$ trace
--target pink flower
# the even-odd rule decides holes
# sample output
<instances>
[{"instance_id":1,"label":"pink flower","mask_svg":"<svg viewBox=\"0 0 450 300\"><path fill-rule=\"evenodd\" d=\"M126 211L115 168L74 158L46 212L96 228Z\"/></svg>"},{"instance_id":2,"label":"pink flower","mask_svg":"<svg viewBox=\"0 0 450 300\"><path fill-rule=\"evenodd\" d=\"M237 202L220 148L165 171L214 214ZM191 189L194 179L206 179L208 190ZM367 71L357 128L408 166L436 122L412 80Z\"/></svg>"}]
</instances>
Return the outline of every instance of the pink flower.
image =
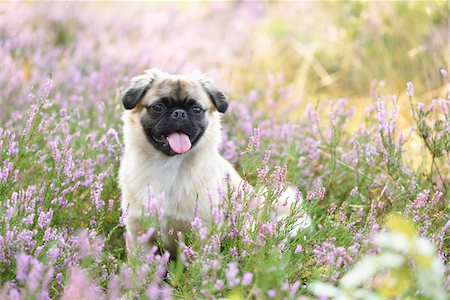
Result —
<instances>
[{"instance_id":1,"label":"pink flower","mask_svg":"<svg viewBox=\"0 0 450 300\"><path fill-rule=\"evenodd\" d=\"M250 285L253 279L253 274L249 272L247 272L243 274L242 281L242 285L246 286Z\"/></svg>"},{"instance_id":2,"label":"pink flower","mask_svg":"<svg viewBox=\"0 0 450 300\"><path fill-rule=\"evenodd\" d=\"M85 271L81 270L73 269L70 277L68 287L67 285L65 289L62 298L64 300L76 300L81 299L92 300L101 299L102 294L99 288L93 284L91 279L88 276Z\"/></svg>"},{"instance_id":3,"label":"pink flower","mask_svg":"<svg viewBox=\"0 0 450 300\"><path fill-rule=\"evenodd\" d=\"M21 253L16 256L16 278L20 281L24 282L26 279L28 272L29 256L23 253Z\"/></svg>"},{"instance_id":4,"label":"pink flower","mask_svg":"<svg viewBox=\"0 0 450 300\"><path fill-rule=\"evenodd\" d=\"M214 287L217 290L221 290L224 286L224 282L225 281L218 279L215 284Z\"/></svg>"},{"instance_id":5,"label":"pink flower","mask_svg":"<svg viewBox=\"0 0 450 300\"><path fill-rule=\"evenodd\" d=\"M441 69L440 71L443 77L447 80L449 80L448 74L446 70L445 69Z\"/></svg>"},{"instance_id":6,"label":"pink flower","mask_svg":"<svg viewBox=\"0 0 450 300\"><path fill-rule=\"evenodd\" d=\"M414 86L412 82L410 81L408 82L407 83L407 91L408 89L407 94L410 98L411 97L414 95Z\"/></svg>"},{"instance_id":7,"label":"pink flower","mask_svg":"<svg viewBox=\"0 0 450 300\"><path fill-rule=\"evenodd\" d=\"M298 281L295 282L295 283L291 285L289 295L290 297L294 297L295 293L297 293L298 290L300 286L300 282Z\"/></svg>"},{"instance_id":8,"label":"pink flower","mask_svg":"<svg viewBox=\"0 0 450 300\"><path fill-rule=\"evenodd\" d=\"M233 263L228 263L227 266L226 272L225 274L229 287L232 288L238 284L239 284L239 279L238 281L237 276L239 272L238 265L236 262L231 262Z\"/></svg>"}]
</instances>

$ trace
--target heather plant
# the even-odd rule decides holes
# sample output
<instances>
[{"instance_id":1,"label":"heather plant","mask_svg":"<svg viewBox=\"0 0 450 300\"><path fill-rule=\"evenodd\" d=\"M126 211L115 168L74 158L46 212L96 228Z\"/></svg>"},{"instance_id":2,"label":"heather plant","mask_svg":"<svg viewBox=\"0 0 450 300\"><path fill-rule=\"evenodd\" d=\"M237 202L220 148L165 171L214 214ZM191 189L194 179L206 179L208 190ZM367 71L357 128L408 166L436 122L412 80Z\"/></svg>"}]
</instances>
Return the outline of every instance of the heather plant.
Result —
<instances>
[{"instance_id":1,"label":"heather plant","mask_svg":"<svg viewBox=\"0 0 450 300\"><path fill-rule=\"evenodd\" d=\"M310 25L294 26L305 7L299 4L279 13L282 4L261 5L254 2L232 6L222 3L155 6L149 3L141 7L121 3L112 8L85 4L0 4L0 105L0 278L0 299L156 299L187 298L312 299L323 296L339 299L388 299L403 297L422 299L446 299L450 290L449 246L450 108L448 73L443 69L441 37L443 17L442 4L383 4L382 10L369 10L376 4L346 3L343 14L336 14L336 7L328 10L344 38L338 44L349 51L331 52L329 44L318 45L312 56L300 42L312 38L304 33ZM193 216L190 234L171 233L178 239L178 254L165 252L159 226L163 196L148 192L148 204L140 222L146 230L138 240L140 244L135 252L126 253L125 233L117 177L119 161L123 151L120 96L129 78L154 65L175 73L200 68L216 79L231 98L229 111L223 116L223 133L220 151L234 165L245 180L241 190L219 190L220 204L211 210L215 222L209 227ZM274 201L289 186L297 191L290 217L276 219ZM393 12L398 12L399 24L407 24L413 19L420 19L416 36L399 30L390 22ZM310 226L293 233L296 221L306 212L312 217ZM372 42L368 30L387 24ZM274 40L279 53L273 56L273 47L265 48L264 39ZM418 57L400 77L408 57ZM364 62L378 60L375 74ZM395 52L395 43L415 51ZM355 100L355 89L370 96ZM292 50L284 45L295 46L297 56L285 55ZM367 18L377 27L361 26ZM379 77L386 73L388 91ZM335 69L342 58L342 74ZM305 77L311 67L317 75ZM430 14L434 27L427 27ZM348 56L357 63L349 66ZM360 52L364 59L353 59Z\"/></svg>"},{"instance_id":2,"label":"heather plant","mask_svg":"<svg viewBox=\"0 0 450 300\"><path fill-rule=\"evenodd\" d=\"M310 288L317 295L329 297L333 299L387 299L407 296L411 291L411 287L416 285L420 288L419 295L435 299L446 299L446 293L441 276L444 272L444 264L436 255L434 247L427 239L417 236L415 227L409 222L396 215L390 215L387 219L387 226L390 232L377 233L373 241L382 251L378 254L370 254L363 257L355 264L354 268L342 277L337 288L331 285L318 282L312 284ZM408 264L414 264L414 268L409 268Z\"/></svg>"},{"instance_id":3,"label":"heather plant","mask_svg":"<svg viewBox=\"0 0 450 300\"><path fill-rule=\"evenodd\" d=\"M450 150L450 132L449 127L450 105L448 99L443 98L433 99L427 110L422 102L420 102L416 106L411 102L414 95L414 87L412 82L408 82L408 94L411 106L412 115L416 125L418 133L428 152L431 157L430 170L429 174L431 183L432 182L439 187L437 188L448 191L448 184L440 170L445 163L449 159L448 155ZM449 83L447 70L441 69L441 73L448 85ZM435 173L440 181L437 181L433 178Z\"/></svg>"}]
</instances>

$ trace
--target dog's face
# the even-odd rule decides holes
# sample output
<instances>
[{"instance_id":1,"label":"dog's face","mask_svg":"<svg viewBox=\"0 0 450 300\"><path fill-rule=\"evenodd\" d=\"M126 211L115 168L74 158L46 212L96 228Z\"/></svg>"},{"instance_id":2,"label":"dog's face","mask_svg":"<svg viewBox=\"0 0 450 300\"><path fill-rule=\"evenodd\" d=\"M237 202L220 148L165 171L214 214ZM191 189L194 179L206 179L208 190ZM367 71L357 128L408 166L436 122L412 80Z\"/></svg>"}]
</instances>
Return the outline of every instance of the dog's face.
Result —
<instances>
[{"instance_id":1,"label":"dog's face","mask_svg":"<svg viewBox=\"0 0 450 300\"><path fill-rule=\"evenodd\" d=\"M140 115L140 122L150 144L163 153L169 156L185 153L195 146L203 136L209 124L211 112L217 111L221 113L225 112L228 106L227 98L215 87L211 81L200 75L170 75L155 69L147 70L143 75L133 78L131 85L125 92L122 100L125 108Z\"/></svg>"}]
</instances>

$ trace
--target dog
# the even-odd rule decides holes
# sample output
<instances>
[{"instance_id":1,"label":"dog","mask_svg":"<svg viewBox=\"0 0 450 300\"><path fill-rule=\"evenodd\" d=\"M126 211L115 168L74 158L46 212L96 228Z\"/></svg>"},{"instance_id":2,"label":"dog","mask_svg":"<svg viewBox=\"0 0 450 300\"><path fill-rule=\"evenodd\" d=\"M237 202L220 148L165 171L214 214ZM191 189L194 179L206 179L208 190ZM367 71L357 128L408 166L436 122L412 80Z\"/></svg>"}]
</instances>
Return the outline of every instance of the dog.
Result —
<instances>
[{"instance_id":1,"label":"dog","mask_svg":"<svg viewBox=\"0 0 450 300\"><path fill-rule=\"evenodd\" d=\"M123 94L122 101L125 111L122 118L124 125L123 130L125 147L119 170L119 182L122 193L121 207L125 213L126 239L128 251L133 251L138 243L138 237L144 233L140 223L145 205L149 198L149 187L154 195L163 194L163 216L160 224L166 249L170 252L176 251L177 241L172 232L185 233L189 231L194 217L198 217L206 227L212 222L211 205L217 206L219 201L218 189L226 190L226 185L231 185L233 189L238 189L242 184L242 179L233 166L221 156L218 149L221 139L221 115L226 112L229 104L228 99L216 86L213 81L198 73L183 75L172 75L156 69L151 69L132 79L130 85ZM280 202L286 202L288 196L280 197ZM294 194L291 190L288 194L293 202Z\"/></svg>"}]
</instances>

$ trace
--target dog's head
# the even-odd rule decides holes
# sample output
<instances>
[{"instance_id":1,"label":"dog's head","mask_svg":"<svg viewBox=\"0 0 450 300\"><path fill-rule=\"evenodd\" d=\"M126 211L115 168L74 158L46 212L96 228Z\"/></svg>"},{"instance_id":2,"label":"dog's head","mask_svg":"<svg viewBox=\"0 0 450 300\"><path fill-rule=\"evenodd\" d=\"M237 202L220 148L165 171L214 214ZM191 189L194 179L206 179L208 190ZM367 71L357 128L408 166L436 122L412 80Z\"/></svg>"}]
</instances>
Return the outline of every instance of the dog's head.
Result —
<instances>
[{"instance_id":1,"label":"dog's head","mask_svg":"<svg viewBox=\"0 0 450 300\"><path fill-rule=\"evenodd\" d=\"M171 75L155 69L150 69L143 74L132 79L130 87L125 92L122 98L123 105L128 110L139 115L139 119L148 141L158 150L169 156L185 153L195 146L201 139L211 121L218 122L217 112L224 113L228 107L228 101L226 96L216 88L212 81L198 74L186 75Z\"/></svg>"}]
</instances>

